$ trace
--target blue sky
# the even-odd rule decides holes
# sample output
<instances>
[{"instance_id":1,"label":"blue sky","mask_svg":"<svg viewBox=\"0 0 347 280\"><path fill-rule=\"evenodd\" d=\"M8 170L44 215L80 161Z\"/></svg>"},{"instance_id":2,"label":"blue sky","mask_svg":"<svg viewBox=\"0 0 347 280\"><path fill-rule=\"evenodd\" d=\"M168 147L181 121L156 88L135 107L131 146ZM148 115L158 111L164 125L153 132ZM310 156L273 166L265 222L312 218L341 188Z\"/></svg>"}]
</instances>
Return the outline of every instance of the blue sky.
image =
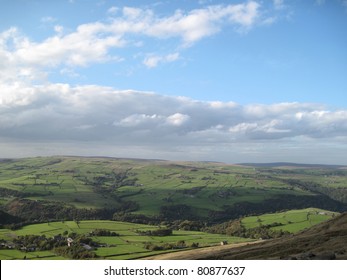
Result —
<instances>
[{"instance_id":1,"label":"blue sky","mask_svg":"<svg viewBox=\"0 0 347 280\"><path fill-rule=\"evenodd\" d=\"M199 1L154 1L68 0L64 1L22 0L0 1L0 151L3 157L14 157L59 154L99 155L160 158L187 160L217 160L229 162L256 161L282 161L334 163L347 164L347 27L347 0L322 0L292 1L288 0L226 1L203 0Z\"/></svg>"}]
</instances>

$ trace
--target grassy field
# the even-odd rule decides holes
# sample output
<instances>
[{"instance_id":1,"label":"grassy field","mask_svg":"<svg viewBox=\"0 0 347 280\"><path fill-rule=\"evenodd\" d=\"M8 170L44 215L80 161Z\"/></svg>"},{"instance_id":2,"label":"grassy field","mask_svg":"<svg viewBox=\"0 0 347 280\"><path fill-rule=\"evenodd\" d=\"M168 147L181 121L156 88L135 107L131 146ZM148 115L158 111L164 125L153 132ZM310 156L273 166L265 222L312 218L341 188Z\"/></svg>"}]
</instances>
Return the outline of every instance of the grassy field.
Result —
<instances>
[{"instance_id":1,"label":"grassy field","mask_svg":"<svg viewBox=\"0 0 347 280\"><path fill-rule=\"evenodd\" d=\"M313 208L307 208L309 209L295 210L291 210L289 211L271 214L267 214L256 216L252 216L244 218L241 221L242 224L246 229L258 227L264 225L272 225L271 228L275 230L280 230L287 231L291 233L295 233L301 230L312 227L312 226L332 218L339 214L334 212Z\"/></svg>"},{"instance_id":2,"label":"grassy field","mask_svg":"<svg viewBox=\"0 0 347 280\"><path fill-rule=\"evenodd\" d=\"M54 222L29 225L17 230L0 229L0 240L10 241L19 236L32 235L44 235L47 237L53 237L60 234L73 233L82 234L86 235L96 229L105 229L116 233L120 236L93 236L92 239L104 246L94 250L98 257L102 259L133 259L170 252L177 251L177 249L153 251L144 248L145 243L150 243L159 245L166 244L176 244L177 242L184 241L188 250L193 243L198 243L200 247L218 246L221 241L226 241L230 244L252 241L249 239L217 234L213 234L195 231L183 231L185 230L173 231L172 236L152 236L140 235L138 231L156 230L161 227L139 224L113 221L97 220L75 222L77 221ZM332 218L334 216L338 215L338 213L313 208L296 210L264 215L246 217L241 220L242 225L247 229L258 227L264 225L274 225L270 229L278 230L282 230L294 233ZM13 249L2 249L0 252L0 259L42 259L57 260L65 258L50 251L44 251L24 252Z\"/></svg>"},{"instance_id":3,"label":"grassy field","mask_svg":"<svg viewBox=\"0 0 347 280\"><path fill-rule=\"evenodd\" d=\"M21 229L13 231L5 229L0 229L0 239L7 240L13 240L16 236L33 235L44 235L47 237L51 237L62 234L66 231L69 233L87 234L94 230L99 228L106 229L119 234L119 236L94 236L93 240L104 245L106 247L97 248L95 251L98 257L105 259L132 259L162 253L175 251L176 250L156 251L148 250L144 248L145 243L150 242L153 244L176 243L180 241L185 241L187 248L193 243L199 243L199 247L214 246L225 240L230 244L251 241L248 239L215 234L211 234L194 231L173 231L172 236L144 236L140 235L135 231L140 230L142 231L159 229L157 227L138 224L110 221L92 220L94 221L81 221L77 223L73 221L45 223L25 226ZM25 257L28 259L65 259L56 255L52 252L48 251L23 252L14 249L4 249L0 251L0 259L22 259Z\"/></svg>"},{"instance_id":4,"label":"grassy field","mask_svg":"<svg viewBox=\"0 0 347 280\"><path fill-rule=\"evenodd\" d=\"M333 173L329 175L325 173L302 171L292 171L288 176L288 170L277 170L258 169L244 166L198 162L191 163L104 158L56 157L39 157L25 159L0 161L0 188L16 191L22 197L33 200L53 201L60 202L79 208L95 209L120 207L121 202L134 202L140 207L132 213L150 216L158 215L162 206L180 204L189 205L195 215L206 218L210 211L222 211L227 207L242 202L248 202L257 203L287 195L304 196L313 196L312 192L286 182L287 178L325 182L329 188L336 188L347 185L346 173ZM4 206L11 201L11 195L1 197L0 204Z\"/></svg>"},{"instance_id":5,"label":"grassy field","mask_svg":"<svg viewBox=\"0 0 347 280\"><path fill-rule=\"evenodd\" d=\"M340 167L274 166L276 167L234 165L211 162L173 162L169 161L82 157L37 157L33 158L0 160L0 215L5 222L0 219L0 225L9 225L20 222L33 223L39 221L46 223L30 225L14 231L0 228L0 239L11 240L16 236L31 235L44 235L51 237L64 232L82 234L101 228L120 233L118 237L92 237L97 242L107 245L94 251L100 258L113 259L130 259L164 252L144 249L144 243L161 244L178 242L184 240L188 247L195 242L202 246L213 246L226 239L229 243L242 242L246 239L189 231L174 231L171 237L140 236L135 230L151 230L157 227L130 223L103 221L98 219L111 219L136 222L169 222L189 220L199 222L201 226L217 224L256 213L260 215L241 219L246 229L270 224L272 229L296 232L330 218L334 215L333 211L347 211L347 169ZM0 253L0 259L63 259L50 251L25 253L15 250L2 249ZM285 209L307 209L283 212ZM320 207L331 210L319 210Z\"/></svg>"}]
</instances>

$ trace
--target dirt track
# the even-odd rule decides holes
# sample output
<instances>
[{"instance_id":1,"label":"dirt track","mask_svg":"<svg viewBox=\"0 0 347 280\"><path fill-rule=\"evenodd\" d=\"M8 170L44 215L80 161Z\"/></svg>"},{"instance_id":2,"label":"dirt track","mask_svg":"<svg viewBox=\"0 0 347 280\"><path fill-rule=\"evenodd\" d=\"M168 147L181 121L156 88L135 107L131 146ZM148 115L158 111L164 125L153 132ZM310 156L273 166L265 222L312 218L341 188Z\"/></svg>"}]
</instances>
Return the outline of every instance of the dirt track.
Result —
<instances>
[{"instance_id":1,"label":"dirt track","mask_svg":"<svg viewBox=\"0 0 347 280\"><path fill-rule=\"evenodd\" d=\"M214 255L218 255L221 253L229 251L230 249L239 247L260 242L261 241L255 241L257 242L252 242L233 244L220 246L216 246L203 248L184 251L169 253L162 254L144 258L142 259L151 260L193 260L209 258L213 257Z\"/></svg>"}]
</instances>

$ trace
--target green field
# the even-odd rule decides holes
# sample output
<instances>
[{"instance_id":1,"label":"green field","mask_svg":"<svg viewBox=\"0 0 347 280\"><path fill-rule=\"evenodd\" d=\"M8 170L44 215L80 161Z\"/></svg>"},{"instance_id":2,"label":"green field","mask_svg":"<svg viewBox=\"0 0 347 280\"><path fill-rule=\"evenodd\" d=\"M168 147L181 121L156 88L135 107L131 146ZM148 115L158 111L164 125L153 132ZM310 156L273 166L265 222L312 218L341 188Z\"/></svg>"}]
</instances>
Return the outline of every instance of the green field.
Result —
<instances>
[{"instance_id":1,"label":"green field","mask_svg":"<svg viewBox=\"0 0 347 280\"><path fill-rule=\"evenodd\" d=\"M214 222L215 213L226 212L224 220L239 209L238 205L248 203L247 207L262 203L269 209L265 209L268 213L286 209L314 207L321 207L321 202L315 202L315 196L324 194L326 199L332 199L343 202L347 200L347 170L341 169L336 170L324 169L253 168L244 166L205 162L179 162L106 158L60 157L38 157L32 158L0 161L0 190L1 194L0 205L7 212L16 216L24 215L25 219L40 219L40 217L28 217L18 208L18 203L13 208L13 199L18 198L25 199L42 203L60 203L61 207L74 207L78 209L111 209L154 217L161 215L162 207L184 205L189 207L189 213L181 219L210 219ZM57 215L49 219L72 219L72 216ZM246 215L255 212L250 209L234 216ZM330 201L331 209L340 209L341 205L333 206L334 202ZM274 200L281 203L267 203ZM296 198L288 201L288 196ZM98 215L88 218L100 218ZM177 220L181 217L170 217ZM173 208L172 213L178 212ZM272 210L271 205L276 205Z\"/></svg>"},{"instance_id":2,"label":"green field","mask_svg":"<svg viewBox=\"0 0 347 280\"><path fill-rule=\"evenodd\" d=\"M339 213L313 208L307 208L309 209L296 210L292 210L284 212L254 216L246 217L241 220L242 225L247 229L254 228L266 225L270 225L272 230L281 230L286 231L291 233L295 233L299 231L304 229L309 228L317 224L332 218Z\"/></svg>"},{"instance_id":3,"label":"green field","mask_svg":"<svg viewBox=\"0 0 347 280\"><path fill-rule=\"evenodd\" d=\"M44 235L51 238L66 231L69 233L87 234L96 229L100 228L109 230L113 232L117 232L120 236L93 236L93 240L104 246L93 250L97 254L98 258L105 259L133 259L151 255L174 251L179 249L152 251L144 248L144 245L149 242L159 245L166 243L170 243L175 244L180 241L184 241L187 247L183 249L189 249L192 243L199 243L199 247L214 246L218 245L222 241L228 241L229 244L250 241L249 239L228 236L217 234L211 234L194 231L173 231L172 236L144 236L137 234L136 229L141 231L158 229L160 227L137 224L111 221L81 221L77 223L73 221L55 222L31 225L26 226L21 229L13 231L5 229L0 229L0 240L10 241L19 236L32 235ZM43 251L25 252L15 249L0 249L0 259L28 259L65 259L51 251Z\"/></svg>"},{"instance_id":4,"label":"green field","mask_svg":"<svg viewBox=\"0 0 347 280\"><path fill-rule=\"evenodd\" d=\"M189 249L198 243L200 247L216 245L225 240L230 243L241 242L247 239L222 235L198 232L211 227L211 232L227 233L245 237L260 238L272 238L282 231L294 233L328 219L337 213L347 211L347 169L342 167L289 165L253 166L235 165L212 162L177 162L158 160L150 160L84 157L46 157L0 160L0 227L0 239L1 243L0 259L63 259L71 253L54 250L46 239L58 236L66 238L72 233L83 236L98 228L119 233L119 236L92 236L92 241L98 244L86 258L131 259L181 249ZM44 236L41 243L46 250L23 251L10 249L13 238L30 235ZM153 230L159 227L154 225L179 229L169 236L156 236L140 234L137 230L144 231ZM237 229L236 222L244 235L231 233ZM223 223L231 224L229 231L223 230ZM3 227L17 229L12 231ZM274 235L268 229L276 231ZM288 209L305 209L288 211ZM65 244L65 240L57 238Z\"/></svg>"}]
</instances>

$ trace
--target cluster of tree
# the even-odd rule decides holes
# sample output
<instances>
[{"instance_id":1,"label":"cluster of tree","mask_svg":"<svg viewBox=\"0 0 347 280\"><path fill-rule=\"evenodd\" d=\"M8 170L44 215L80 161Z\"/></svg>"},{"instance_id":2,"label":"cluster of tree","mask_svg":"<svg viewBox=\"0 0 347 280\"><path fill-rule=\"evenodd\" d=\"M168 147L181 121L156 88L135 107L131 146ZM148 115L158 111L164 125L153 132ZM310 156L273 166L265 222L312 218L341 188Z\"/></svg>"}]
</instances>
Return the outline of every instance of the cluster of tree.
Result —
<instances>
[{"instance_id":1,"label":"cluster of tree","mask_svg":"<svg viewBox=\"0 0 347 280\"><path fill-rule=\"evenodd\" d=\"M33 200L17 198L8 203L4 208L4 212L0 210L0 226L9 228L13 230L25 225L33 223L37 223L70 220L86 220L95 219L110 220L114 219L116 220L132 222L133 219L137 220L136 222L142 221L142 223L146 223L151 220L146 221L145 216L135 217L127 212L137 210L139 206L136 202L128 201L121 202L118 208L106 208L94 209L76 208L75 206L66 204L61 202L47 201Z\"/></svg>"},{"instance_id":2,"label":"cluster of tree","mask_svg":"<svg viewBox=\"0 0 347 280\"><path fill-rule=\"evenodd\" d=\"M195 187L188 189L187 189L180 190L176 191L187 195L195 195L205 188L207 187L205 186L201 186L199 187Z\"/></svg>"},{"instance_id":3,"label":"cluster of tree","mask_svg":"<svg viewBox=\"0 0 347 280\"><path fill-rule=\"evenodd\" d=\"M119 234L115 232L105 229L94 229L93 231L88 234L91 236L119 236Z\"/></svg>"},{"instance_id":4,"label":"cluster of tree","mask_svg":"<svg viewBox=\"0 0 347 280\"><path fill-rule=\"evenodd\" d=\"M94 186L94 191L100 193L110 193L114 191L116 189L123 186L136 186L136 181L139 179L135 178L129 178L129 171L132 169L128 169L128 170L116 172L114 170L112 173L108 173L100 176L96 176L90 179L84 179L87 184Z\"/></svg>"},{"instance_id":5,"label":"cluster of tree","mask_svg":"<svg viewBox=\"0 0 347 280\"><path fill-rule=\"evenodd\" d=\"M272 227L282 225L279 223L275 223L261 226L253 228L247 229L243 226L240 220L231 221L205 228L205 232L223 234L234 236L242 237L246 238L263 239L277 238L286 235L290 233L282 230L273 230Z\"/></svg>"},{"instance_id":6,"label":"cluster of tree","mask_svg":"<svg viewBox=\"0 0 347 280\"><path fill-rule=\"evenodd\" d=\"M198 219L194 213L193 214L193 209L191 206L183 204L179 204L175 205L169 205L160 207L160 211L159 215L162 220L167 220L171 221L176 220L183 220L187 219L196 220Z\"/></svg>"},{"instance_id":7,"label":"cluster of tree","mask_svg":"<svg viewBox=\"0 0 347 280\"><path fill-rule=\"evenodd\" d=\"M340 201L346 204L347 202L347 188L343 187L332 188L328 187L322 187L320 190L320 192L325 194L335 200Z\"/></svg>"},{"instance_id":8,"label":"cluster of tree","mask_svg":"<svg viewBox=\"0 0 347 280\"><path fill-rule=\"evenodd\" d=\"M8 197L12 196L15 197L19 197L24 193L19 191L6 188L4 188L0 187L0 196L3 197Z\"/></svg>"},{"instance_id":9,"label":"cluster of tree","mask_svg":"<svg viewBox=\"0 0 347 280\"><path fill-rule=\"evenodd\" d=\"M98 257L96 253L92 251L90 251L86 249L82 246L78 245L74 245L69 247L68 246L60 247L55 248L54 251L57 254L69 259L94 259Z\"/></svg>"},{"instance_id":10,"label":"cluster of tree","mask_svg":"<svg viewBox=\"0 0 347 280\"><path fill-rule=\"evenodd\" d=\"M11 215L5 212L0 210L0 227L4 227L6 225L14 225L19 223L23 220L21 218Z\"/></svg>"},{"instance_id":11,"label":"cluster of tree","mask_svg":"<svg viewBox=\"0 0 347 280\"><path fill-rule=\"evenodd\" d=\"M347 188L344 188L326 187L318 183L309 181L303 181L296 179L284 179L283 181L293 186L298 187L304 190L320 194L325 195L334 200L341 202L345 204L347 203Z\"/></svg>"},{"instance_id":12,"label":"cluster of tree","mask_svg":"<svg viewBox=\"0 0 347 280\"><path fill-rule=\"evenodd\" d=\"M264 200L264 201L256 203L246 202L241 202L237 203L232 206L225 206L223 211L210 211L209 216L209 223L221 223L231 219L237 219L245 216L254 215L258 215L267 213L271 213L279 211L294 209L302 209L311 207L325 209L338 212L343 212L347 210L347 204L334 200L325 195L314 195L300 196L285 194L287 195L278 195L276 198Z\"/></svg>"},{"instance_id":13,"label":"cluster of tree","mask_svg":"<svg viewBox=\"0 0 347 280\"><path fill-rule=\"evenodd\" d=\"M22 198L32 196L43 196L47 195L47 194L31 192L25 192L11 189L5 188L0 187L0 197L13 197Z\"/></svg>"},{"instance_id":14,"label":"cluster of tree","mask_svg":"<svg viewBox=\"0 0 347 280\"><path fill-rule=\"evenodd\" d=\"M93 209L79 209L71 205L59 202L41 201L37 201L26 199L14 199L13 201L6 205L6 212L14 216L16 216L27 222L45 222L49 221L72 220L102 219L112 219L113 215L116 210L111 208Z\"/></svg>"},{"instance_id":15,"label":"cluster of tree","mask_svg":"<svg viewBox=\"0 0 347 280\"><path fill-rule=\"evenodd\" d=\"M61 235L57 235L53 237L47 237L44 235L26 235L22 236L19 236L13 240L13 244L14 244L16 249L24 251L35 251L52 250L53 248L63 246L67 244L66 238Z\"/></svg>"},{"instance_id":16,"label":"cluster of tree","mask_svg":"<svg viewBox=\"0 0 347 280\"><path fill-rule=\"evenodd\" d=\"M120 213L124 213L131 212L139 210L139 204L137 202L131 201L122 201L119 197L119 201L117 201L121 204L116 208L114 210L115 212Z\"/></svg>"},{"instance_id":17,"label":"cluster of tree","mask_svg":"<svg viewBox=\"0 0 347 280\"><path fill-rule=\"evenodd\" d=\"M174 229L198 230L202 227L201 223L203 223L193 212L193 207L183 204L177 205L169 205L160 207L160 212L158 216L147 216L140 214L134 214L127 211L116 211L113 216L113 220L136 223L144 224L157 225L163 223L163 222L171 228Z\"/></svg>"},{"instance_id":18,"label":"cluster of tree","mask_svg":"<svg viewBox=\"0 0 347 280\"><path fill-rule=\"evenodd\" d=\"M125 222L154 225L160 225L164 226L173 230L182 230L195 231L199 231L206 226L206 221L196 220L187 220L189 219L183 220L179 219L175 220L164 220L163 217L153 216L149 217L141 214L123 213L118 213L118 212L113 215L113 220Z\"/></svg>"},{"instance_id":19,"label":"cluster of tree","mask_svg":"<svg viewBox=\"0 0 347 280\"><path fill-rule=\"evenodd\" d=\"M183 240L182 240L175 243L170 243L158 244L154 244L150 242L146 242L144 246L145 249L152 251L170 250L173 249L181 249L186 248L188 247L185 241ZM194 243L190 246L196 248L200 245L198 243Z\"/></svg>"},{"instance_id":20,"label":"cluster of tree","mask_svg":"<svg viewBox=\"0 0 347 280\"><path fill-rule=\"evenodd\" d=\"M140 235L151 236L169 236L173 234L172 229L159 229L155 230L148 230L146 231L136 230L136 233Z\"/></svg>"},{"instance_id":21,"label":"cluster of tree","mask_svg":"<svg viewBox=\"0 0 347 280\"><path fill-rule=\"evenodd\" d=\"M72 245L88 245L92 247L99 247L99 243L93 240L93 239L86 235L82 234L82 235L76 233L73 233L69 234L69 237L73 239L73 241Z\"/></svg>"},{"instance_id":22,"label":"cluster of tree","mask_svg":"<svg viewBox=\"0 0 347 280\"><path fill-rule=\"evenodd\" d=\"M160 223L162 221L157 217L151 217L140 214L134 214L126 212L117 212L113 215L112 219L116 221L126 222L143 224L156 225Z\"/></svg>"},{"instance_id":23,"label":"cluster of tree","mask_svg":"<svg viewBox=\"0 0 347 280\"><path fill-rule=\"evenodd\" d=\"M101 245L94 241L88 236L84 235L80 235L74 232L69 234L65 231L64 236L60 234L52 237L47 237L44 235L28 235L20 236L14 239L13 240L14 248L23 251L28 252L48 250L53 250L57 254L65 257L71 259L82 259L97 258L96 252L90 251L93 247L96 248ZM70 238L72 242L68 243L68 238Z\"/></svg>"},{"instance_id":24,"label":"cluster of tree","mask_svg":"<svg viewBox=\"0 0 347 280\"><path fill-rule=\"evenodd\" d=\"M180 230L195 231L199 231L206 227L206 222L202 221L181 220L173 220L175 221L171 221L165 222L165 225L170 228L174 230Z\"/></svg>"}]
</instances>

